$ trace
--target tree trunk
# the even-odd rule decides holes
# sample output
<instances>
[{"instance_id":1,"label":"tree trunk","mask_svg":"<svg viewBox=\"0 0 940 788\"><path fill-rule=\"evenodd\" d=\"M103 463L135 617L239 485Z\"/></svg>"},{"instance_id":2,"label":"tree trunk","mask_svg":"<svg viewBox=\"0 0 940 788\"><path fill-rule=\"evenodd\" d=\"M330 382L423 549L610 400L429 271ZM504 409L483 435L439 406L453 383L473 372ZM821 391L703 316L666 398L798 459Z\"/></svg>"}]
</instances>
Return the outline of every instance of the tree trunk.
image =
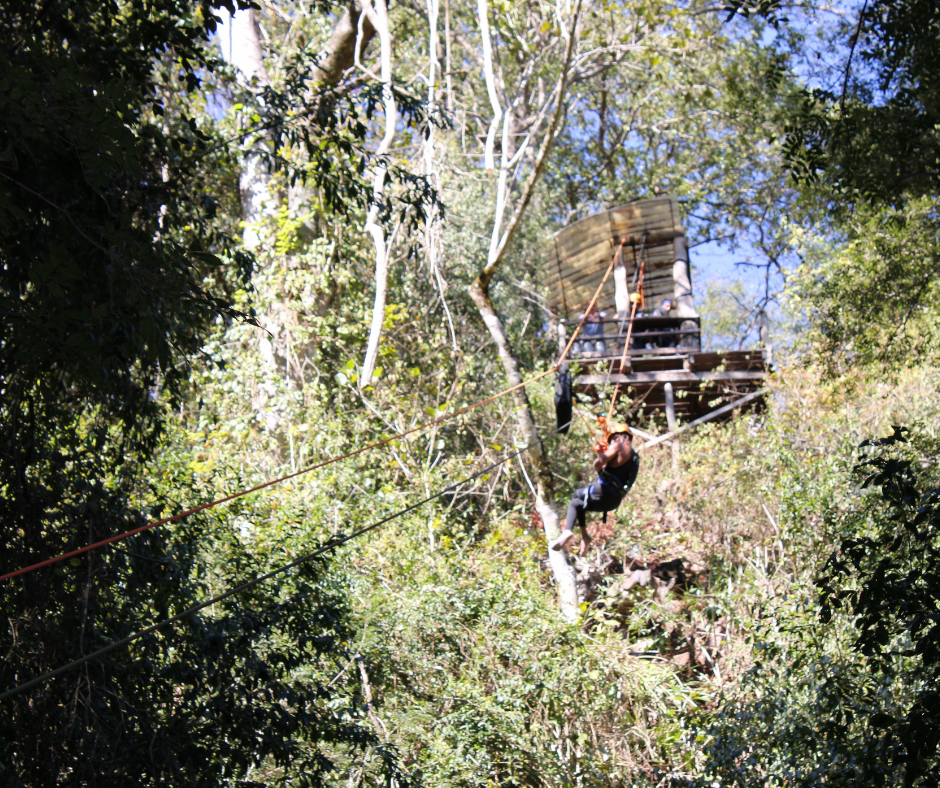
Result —
<instances>
[{"instance_id":1,"label":"tree trunk","mask_svg":"<svg viewBox=\"0 0 940 788\"><path fill-rule=\"evenodd\" d=\"M334 29L328 44L321 52L318 59L319 67L314 76L315 81L328 85L336 84L342 77L345 71L353 66L362 55L375 34L376 30L370 17L364 10L363 4L357 0L349 3L346 11Z\"/></svg>"},{"instance_id":2,"label":"tree trunk","mask_svg":"<svg viewBox=\"0 0 940 788\"><path fill-rule=\"evenodd\" d=\"M483 38L484 71L494 116L488 135L484 166L489 170L496 167L491 145L498 121L503 120L504 137L497 177L497 201L487 263L469 289L469 293L495 342L510 385L515 386L523 382L517 360L489 297L488 286L522 221L546 164L565 110L569 73L575 48L581 3L577 2L569 17L570 29L562 25L566 49L560 77L542 111L546 112L553 102L554 110L517 201L504 228L503 221L509 197L508 180L518 155L525 156L538 131L541 115L517 152L510 153L509 113L501 108L493 70L492 51L488 41L487 0L477 0ZM537 433L530 404L524 388L520 387L513 392L517 422L529 450L536 486L536 508L542 520L547 541L551 542L560 534L559 515L554 502L554 486L547 459ZM573 624L580 616L575 572L564 551L549 550L549 562L556 581L562 614Z\"/></svg>"},{"instance_id":3,"label":"tree trunk","mask_svg":"<svg viewBox=\"0 0 940 788\"><path fill-rule=\"evenodd\" d=\"M516 418L524 440L529 447L529 454L533 469L536 491L536 509L542 520L547 541L551 542L561 534L559 514L554 503L554 486L547 460L537 432L527 394L521 386L512 393L516 410ZM478 277L468 291L496 344L509 384L514 386L523 382L519 366L500 320L495 312L482 277ZM575 571L569 563L565 552L548 549L549 561L557 586L562 614L572 623L578 620L580 614L577 591Z\"/></svg>"},{"instance_id":4,"label":"tree trunk","mask_svg":"<svg viewBox=\"0 0 940 788\"><path fill-rule=\"evenodd\" d=\"M243 149L243 161L239 179L242 215L245 226L242 243L250 250L259 250L268 233L265 224L276 216L279 199L271 190L271 175L265 163L268 142L261 133L250 137ZM326 47L321 51L318 60L319 66L313 72L310 87L305 96L308 113L317 102L317 84L333 85L340 81L347 69L353 66L377 31L358 0L351 3L337 24ZM264 64L264 51L257 11L245 8L233 14L220 8L219 43L223 58L235 68L239 82L246 90L255 91L269 84L269 77ZM259 340L259 350L269 367L285 370L294 385L303 384L302 365L292 335L302 316L276 296L269 313L260 317L266 332Z\"/></svg>"},{"instance_id":5,"label":"tree trunk","mask_svg":"<svg viewBox=\"0 0 940 788\"><path fill-rule=\"evenodd\" d=\"M385 0L375 0L374 11L370 9L369 16L380 37L381 51L381 78L383 85L383 103L385 114L385 131L375 153L377 163L373 177L373 196L364 228L372 236L375 250L375 285L376 289L369 338L359 381L360 388L371 384L378 354L382 331L384 325L390 244L385 228L377 222L385 186L387 167L383 158L388 152L395 137L397 118L397 107L392 87L392 44Z\"/></svg>"},{"instance_id":6,"label":"tree trunk","mask_svg":"<svg viewBox=\"0 0 940 788\"><path fill-rule=\"evenodd\" d=\"M239 174L240 202L244 226L242 240L245 247L253 252L260 251L265 236L264 225L276 215L277 208L276 197L271 191L271 174L266 163L269 143L262 134L252 134L243 138L241 170ZM235 69L238 82L246 91L255 92L269 84L269 76L265 68L259 21L255 9L244 9L233 14L223 8L219 10L221 21L218 29L219 43L223 58ZM258 338L258 350L267 365L273 369L287 365L286 360L290 355L286 338L290 331L289 326L297 322L297 315L277 301L266 314L258 315L265 332ZM268 426L276 428L276 419Z\"/></svg>"},{"instance_id":7,"label":"tree trunk","mask_svg":"<svg viewBox=\"0 0 940 788\"><path fill-rule=\"evenodd\" d=\"M218 31L220 48L224 59L235 68L239 83L248 90L256 90L268 84L269 78L265 66L258 19L254 9L247 9L231 14L224 8L219 10L221 21ZM260 243L259 226L265 217L273 215L275 210L274 199L270 192L270 176L264 162L267 151L265 141L261 135L252 137L243 150L244 161L239 179L242 213L244 223L243 240L248 249L256 249Z\"/></svg>"}]
</instances>

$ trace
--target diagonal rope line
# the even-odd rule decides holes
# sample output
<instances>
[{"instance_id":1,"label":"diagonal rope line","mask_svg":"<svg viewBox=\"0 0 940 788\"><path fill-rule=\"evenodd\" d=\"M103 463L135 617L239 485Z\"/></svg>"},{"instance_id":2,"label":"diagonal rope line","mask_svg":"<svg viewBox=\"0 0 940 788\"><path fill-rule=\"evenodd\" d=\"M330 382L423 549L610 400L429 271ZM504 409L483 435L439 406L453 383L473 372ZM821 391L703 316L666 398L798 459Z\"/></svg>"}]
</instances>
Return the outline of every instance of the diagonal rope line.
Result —
<instances>
[{"instance_id":1,"label":"diagonal rope line","mask_svg":"<svg viewBox=\"0 0 940 788\"><path fill-rule=\"evenodd\" d=\"M552 367L502 391L452 412L381 440L344 454L332 457L301 469L176 514L110 537L68 552L1 575L0 582L83 554L89 551L116 542L158 526L164 525L277 484L300 476L342 460L357 456L446 421L538 381L551 373L564 361L583 324L583 319L574 332L568 344ZM611 266L592 299L592 305L596 300L611 270Z\"/></svg>"},{"instance_id":2,"label":"diagonal rope line","mask_svg":"<svg viewBox=\"0 0 940 788\"><path fill-rule=\"evenodd\" d=\"M534 441L502 459L439 491L413 504L347 536L332 539L326 544L307 554L217 596L197 604L170 618L157 623L62 666L6 691L0 695L1 701L70 671L92 660L123 647L138 639L177 622L209 606L230 598L284 572L380 527L406 514L480 476L525 452L539 441Z\"/></svg>"},{"instance_id":3,"label":"diagonal rope line","mask_svg":"<svg viewBox=\"0 0 940 788\"><path fill-rule=\"evenodd\" d=\"M514 391L519 388L539 380L552 372L553 367L529 379L489 397L445 415L424 423L405 431L347 453L329 458L286 475L261 483L252 487L212 501L171 516L107 538L75 550L5 574L0 577L0 582L78 555L137 534L155 527L179 520L192 514L197 513L324 467L344 459L351 458L445 421Z\"/></svg>"},{"instance_id":4,"label":"diagonal rope line","mask_svg":"<svg viewBox=\"0 0 940 788\"><path fill-rule=\"evenodd\" d=\"M616 263L617 259L620 258L622 263L622 251L627 239L625 236L614 255L614 262ZM608 364L607 372L605 376L604 387L606 388L609 383L610 375L612 371L612 364ZM623 325L623 320L618 319L617 324L617 335L618 341ZM634 259L635 257L635 249L634 251ZM619 310L617 314L619 315Z\"/></svg>"},{"instance_id":5,"label":"diagonal rope line","mask_svg":"<svg viewBox=\"0 0 940 788\"><path fill-rule=\"evenodd\" d=\"M555 364L553 368L557 368L567 356L578 335L587 319L587 316L595 305L604 285L613 269L616 259L616 254L607 269L588 306L570 338L559 359Z\"/></svg>"},{"instance_id":6,"label":"diagonal rope line","mask_svg":"<svg viewBox=\"0 0 940 788\"><path fill-rule=\"evenodd\" d=\"M621 252L626 242L626 238L624 238L612 258L611 262L586 310L563 353L562 358L566 356L570 348L576 339L578 334L586 321L588 316L592 310L610 274L615 267L618 256ZM577 409L578 414L582 419L593 441L595 434L593 429L579 409Z\"/></svg>"},{"instance_id":7,"label":"diagonal rope line","mask_svg":"<svg viewBox=\"0 0 940 788\"><path fill-rule=\"evenodd\" d=\"M623 371L633 330L635 316L639 302L638 300L632 302L630 321L620 361L620 373L610 404L607 416L607 420L609 421L613 413L617 399L619 395L621 382L620 378L624 376ZM641 259L638 275L638 283L637 292L642 292L646 256L645 253ZM644 235L644 248L646 239Z\"/></svg>"}]
</instances>

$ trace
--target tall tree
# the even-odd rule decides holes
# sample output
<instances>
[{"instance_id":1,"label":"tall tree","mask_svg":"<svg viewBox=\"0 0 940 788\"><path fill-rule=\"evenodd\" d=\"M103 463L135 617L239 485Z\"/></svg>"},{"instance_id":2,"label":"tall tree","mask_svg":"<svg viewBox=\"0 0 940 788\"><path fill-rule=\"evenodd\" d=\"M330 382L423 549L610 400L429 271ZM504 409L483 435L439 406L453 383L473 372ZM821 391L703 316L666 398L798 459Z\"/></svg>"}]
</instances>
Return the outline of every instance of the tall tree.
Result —
<instances>
[{"instance_id":1,"label":"tall tree","mask_svg":"<svg viewBox=\"0 0 940 788\"><path fill-rule=\"evenodd\" d=\"M226 144L194 119L186 101L218 64L208 46L218 4L163 0L146 3L8 2L0 14L0 185L0 437L0 568L11 571L142 524L178 498L193 481L177 474L178 487L149 487L144 480L164 434L166 407L178 403L209 326L218 321L252 321L208 282L245 287L252 265L216 215L225 184ZM343 595L310 566L288 583L254 590L254 600L219 605L214 612L188 616L176 633L157 632L7 698L0 716L0 782L6 785L216 785L273 761L284 779L317 784L345 751L361 748L375 737L325 707L323 686L297 680L296 671L339 656L347 636ZM252 578L257 562L229 527L199 519L175 529L147 532L121 544L2 582L0 598L7 622L1 637L0 687L5 692L182 611L226 586ZM138 501L145 491L158 501L145 510ZM222 270L221 257L242 263Z\"/></svg>"},{"instance_id":2,"label":"tall tree","mask_svg":"<svg viewBox=\"0 0 940 788\"><path fill-rule=\"evenodd\" d=\"M554 486L548 462L539 437L517 359L489 295L490 283L522 222L544 168L566 106L569 80L578 37L581 6L579 1L570 14L562 19L563 31L553 43L562 53L560 75L536 117L531 123L525 143L515 152L510 133L514 119L508 102L504 107L497 90L488 20L489 7L485 0L479 2L484 74L493 112L483 157L490 171L495 170L494 153L496 131L502 126L501 157L498 170L494 216L486 264L470 287L470 295L494 341L509 383L515 389L512 393L519 430L527 445L536 473L536 505L548 541L556 538L560 532L558 514L554 504ZM549 558L558 587L562 613L572 621L579 616L577 592L573 570L562 553L549 550ZM525 184L504 225L508 199L509 179L517 158L529 154L528 145L541 139ZM522 91L528 90L527 79L523 77ZM547 55L548 45L541 52Z\"/></svg>"},{"instance_id":3,"label":"tall tree","mask_svg":"<svg viewBox=\"0 0 940 788\"><path fill-rule=\"evenodd\" d=\"M353 155L339 159L376 175L388 165L397 180L377 191L359 178L360 200L340 243L333 241L344 223L328 212L316 189L282 189L279 206L290 216L316 216L317 232L303 233L293 254L278 240L281 217L268 223L268 240L260 255L291 284L281 301L292 304L294 348L302 347L306 331L312 338L295 365L288 342L280 348L271 370L307 368L320 387L357 381L361 396L370 395L374 366L386 358L380 403L369 403L376 430L411 421L410 407L440 363L446 375L425 407L435 408L468 387L462 373L491 382L486 354L459 351L478 344L481 324L470 315L482 304L485 330L497 341L504 370L517 383L524 368L548 358L544 343L519 345L515 330L540 325L549 315L529 322L529 306L522 299L510 300L497 290L516 278L538 298L537 246L546 240L546 230L567 220L563 191L576 179L578 210L682 185L681 170L697 165L706 175L684 191L690 208L715 217L740 194L730 179L743 158L763 174L777 151L751 142L774 125L751 99L750 79L761 79L774 64L761 52L734 72L730 64L745 46L724 36L716 19L661 3L609 6L589 4L559 11L555 5L449 7L413 2L393 7L387 17L393 58L355 44L359 55L331 95L371 92L368 133ZM254 47L264 46L268 64L308 64L288 39L309 22L292 4L267 6L265 42L254 25ZM354 278L356 289L369 288L373 308L368 323L351 315L359 307L350 300L336 312L335 287L321 289L307 249L319 248L329 233L330 267ZM774 189L779 183L767 174L764 184L733 204L740 225L772 222L787 204ZM263 118L272 106L294 106L295 117L321 105L321 98L303 99L306 80L295 81L293 94L284 88L290 81L271 65L271 83L251 110ZM426 106L445 109L444 115L412 113L398 124L395 148L375 157L384 134L389 83L399 112L419 99L402 86L427 82ZM311 179L325 164L299 145L269 154L289 167L302 160ZM723 89L722 132L697 160L695 135L708 137L719 87ZM358 222L380 232L385 249L368 264L363 258ZM537 418L519 393L516 407L527 414L518 439L533 443ZM428 183L449 196L446 217L430 209ZM416 245L415 225L424 227L425 254L418 264L406 264ZM397 200L401 218L421 219L398 230L390 210ZM346 406L354 395L334 387L327 396ZM476 303L473 307L450 287L465 284ZM290 430L289 420L269 417L271 431ZM368 360L354 373L347 364L355 354ZM633 172L646 154L650 163L642 177ZM567 610L574 616L576 601L570 583ZM418 369L391 380L389 366L402 371ZM314 306L311 290L329 293ZM604 185L596 189L597 169L605 170ZM385 407L396 414L394 419L376 417ZM384 58L392 79L378 75ZM636 149L625 141L643 131ZM366 348L356 346L368 324ZM736 146L732 154L721 153L731 139ZM337 34L320 30L318 43ZM778 204L760 208L766 194ZM660 130L656 113L670 116ZM321 43L300 48L327 52ZM446 331L449 348L437 346ZM602 117L600 132L588 124ZM548 469L539 484L550 485ZM340 330L341 341L326 338Z\"/></svg>"}]
</instances>

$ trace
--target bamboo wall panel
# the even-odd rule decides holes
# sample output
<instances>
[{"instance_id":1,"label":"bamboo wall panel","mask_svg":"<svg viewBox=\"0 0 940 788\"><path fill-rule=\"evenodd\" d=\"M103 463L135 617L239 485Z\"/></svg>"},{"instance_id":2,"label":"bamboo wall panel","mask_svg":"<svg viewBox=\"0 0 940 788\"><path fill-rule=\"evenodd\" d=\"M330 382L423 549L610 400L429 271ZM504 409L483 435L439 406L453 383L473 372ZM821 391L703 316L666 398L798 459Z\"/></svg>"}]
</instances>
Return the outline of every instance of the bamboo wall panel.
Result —
<instances>
[{"instance_id":1,"label":"bamboo wall panel","mask_svg":"<svg viewBox=\"0 0 940 788\"><path fill-rule=\"evenodd\" d=\"M674 239L683 234L676 197L670 195L631 203L579 220L556 234L552 245L546 251L545 266L550 305L555 309L572 317L581 312L594 293L622 241L624 262L631 285L638 264L645 258L644 279L644 293L648 307L673 294ZM610 276L598 300L599 309L612 310L614 303L614 280Z\"/></svg>"}]
</instances>

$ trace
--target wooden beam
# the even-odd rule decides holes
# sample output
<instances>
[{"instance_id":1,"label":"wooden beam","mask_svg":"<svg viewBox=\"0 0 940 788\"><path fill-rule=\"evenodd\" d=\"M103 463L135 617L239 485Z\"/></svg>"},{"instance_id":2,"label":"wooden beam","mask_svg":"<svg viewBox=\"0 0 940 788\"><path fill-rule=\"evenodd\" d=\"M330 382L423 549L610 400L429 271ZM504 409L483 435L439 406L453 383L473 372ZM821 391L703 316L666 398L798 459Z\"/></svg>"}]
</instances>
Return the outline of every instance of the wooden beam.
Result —
<instances>
[{"instance_id":1,"label":"wooden beam","mask_svg":"<svg viewBox=\"0 0 940 788\"><path fill-rule=\"evenodd\" d=\"M665 395L665 404L668 428L671 432L675 432L677 428L674 394L672 383L668 382L664 385Z\"/></svg>"},{"instance_id":2,"label":"wooden beam","mask_svg":"<svg viewBox=\"0 0 940 788\"><path fill-rule=\"evenodd\" d=\"M627 279L627 270L624 263L623 247L621 246L617 249L614 271L615 299L616 317L626 317L630 312L629 289Z\"/></svg>"},{"instance_id":3,"label":"wooden beam","mask_svg":"<svg viewBox=\"0 0 940 788\"><path fill-rule=\"evenodd\" d=\"M580 375L574 380L574 385L596 385L608 383L613 384L652 384L669 382L676 383L694 383L704 381L761 381L769 374L765 372L726 371L721 373L705 372L688 372L680 370L666 370L655 372L634 372L630 375L623 375L616 373L608 375Z\"/></svg>"},{"instance_id":4,"label":"wooden beam","mask_svg":"<svg viewBox=\"0 0 940 788\"><path fill-rule=\"evenodd\" d=\"M647 441L653 440L657 437L651 434L631 425L631 432Z\"/></svg>"},{"instance_id":5,"label":"wooden beam","mask_svg":"<svg viewBox=\"0 0 940 788\"><path fill-rule=\"evenodd\" d=\"M667 420L667 426L670 432L675 434L677 430L677 425L674 394L672 383L668 382L664 384L665 398L665 405ZM678 469L679 457L679 443L676 439L671 442L674 471Z\"/></svg>"}]
</instances>

